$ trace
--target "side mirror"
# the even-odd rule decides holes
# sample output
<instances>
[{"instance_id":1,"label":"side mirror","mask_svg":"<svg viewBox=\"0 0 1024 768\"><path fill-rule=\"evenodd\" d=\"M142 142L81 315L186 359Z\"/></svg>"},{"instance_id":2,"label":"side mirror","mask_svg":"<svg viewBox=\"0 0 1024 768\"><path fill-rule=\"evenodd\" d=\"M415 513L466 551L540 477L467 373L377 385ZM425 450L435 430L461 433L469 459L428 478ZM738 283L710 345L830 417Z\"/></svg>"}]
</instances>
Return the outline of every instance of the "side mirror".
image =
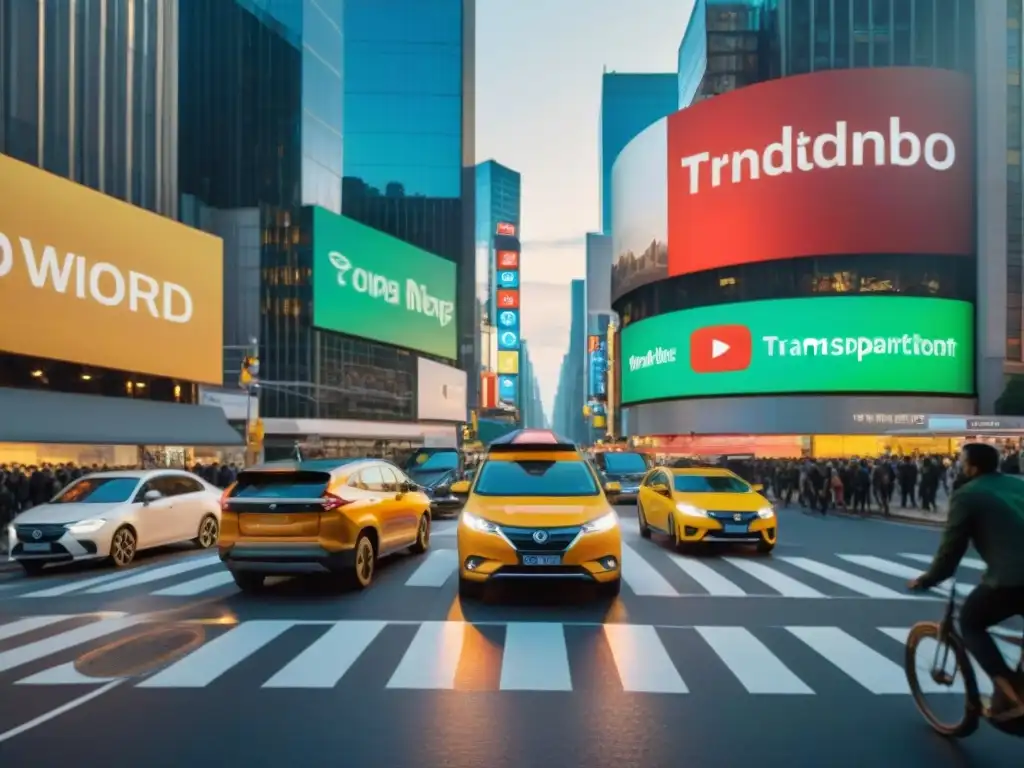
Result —
<instances>
[{"instance_id":1,"label":"side mirror","mask_svg":"<svg viewBox=\"0 0 1024 768\"><path fill-rule=\"evenodd\" d=\"M409 493L421 490L417 483L411 482L402 482L399 486L399 493Z\"/></svg>"},{"instance_id":2,"label":"side mirror","mask_svg":"<svg viewBox=\"0 0 1024 768\"><path fill-rule=\"evenodd\" d=\"M764 490L764 488L763 484L753 484L752 483L751 488L754 492L758 492L758 493Z\"/></svg>"},{"instance_id":3,"label":"side mirror","mask_svg":"<svg viewBox=\"0 0 1024 768\"><path fill-rule=\"evenodd\" d=\"M656 493L663 496L667 497L671 496L671 492L667 485L661 484L655 484L651 486L651 490Z\"/></svg>"},{"instance_id":4,"label":"side mirror","mask_svg":"<svg viewBox=\"0 0 1024 768\"><path fill-rule=\"evenodd\" d=\"M621 483L614 481L610 481L612 482L607 482L604 486L604 490L606 494L616 494L621 493L622 489Z\"/></svg>"},{"instance_id":5,"label":"side mirror","mask_svg":"<svg viewBox=\"0 0 1024 768\"><path fill-rule=\"evenodd\" d=\"M454 483L450 486L450 490L453 495L460 496L468 496L469 494L471 485L469 481L462 480Z\"/></svg>"},{"instance_id":6,"label":"side mirror","mask_svg":"<svg viewBox=\"0 0 1024 768\"><path fill-rule=\"evenodd\" d=\"M143 503L147 505L156 501L164 497L159 491L151 489L146 491L143 497Z\"/></svg>"}]
</instances>

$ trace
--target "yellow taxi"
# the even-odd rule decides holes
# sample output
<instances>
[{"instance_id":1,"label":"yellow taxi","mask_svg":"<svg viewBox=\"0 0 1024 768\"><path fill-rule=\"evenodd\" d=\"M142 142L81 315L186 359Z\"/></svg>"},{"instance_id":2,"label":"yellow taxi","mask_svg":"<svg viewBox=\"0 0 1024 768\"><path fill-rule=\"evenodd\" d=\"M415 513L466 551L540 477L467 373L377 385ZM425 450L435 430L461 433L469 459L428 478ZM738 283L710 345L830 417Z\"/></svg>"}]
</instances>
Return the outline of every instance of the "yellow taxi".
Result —
<instances>
[{"instance_id":1,"label":"yellow taxi","mask_svg":"<svg viewBox=\"0 0 1024 768\"><path fill-rule=\"evenodd\" d=\"M762 486L750 484L729 470L717 468L674 468L658 467L649 471L641 483L638 494L638 518L641 537L649 538L653 530L669 535L675 549L700 542L741 543L755 544L758 552L769 553L775 548L777 533L777 518L771 502L761 494Z\"/></svg>"},{"instance_id":2,"label":"yellow taxi","mask_svg":"<svg viewBox=\"0 0 1024 768\"><path fill-rule=\"evenodd\" d=\"M362 589L371 585L378 558L404 549L420 555L430 547L431 501L414 482L392 463L376 459L340 458L271 463L244 469L222 497L221 535L218 542L219 556L242 591L254 591L263 588L267 575L332 574L350 585Z\"/></svg>"},{"instance_id":3,"label":"yellow taxi","mask_svg":"<svg viewBox=\"0 0 1024 768\"><path fill-rule=\"evenodd\" d=\"M603 487L591 465L573 443L545 430L519 430L492 442L473 480L452 484L452 493L467 496L457 527L460 597L470 599L482 598L487 583L498 580L573 579L594 583L603 596L617 596L621 587L621 532L618 518L606 495L621 490L616 482Z\"/></svg>"}]
</instances>

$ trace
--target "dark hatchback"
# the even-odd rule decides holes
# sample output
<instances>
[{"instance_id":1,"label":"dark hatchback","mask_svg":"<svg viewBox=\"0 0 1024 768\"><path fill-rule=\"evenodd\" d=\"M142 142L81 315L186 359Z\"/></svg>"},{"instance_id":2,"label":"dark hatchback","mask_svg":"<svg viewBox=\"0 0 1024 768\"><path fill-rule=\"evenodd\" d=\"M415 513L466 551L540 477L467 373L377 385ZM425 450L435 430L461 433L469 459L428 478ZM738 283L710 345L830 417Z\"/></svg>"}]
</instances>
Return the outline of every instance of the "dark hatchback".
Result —
<instances>
[{"instance_id":1,"label":"dark hatchback","mask_svg":"<svg viewBox=\"0 0 1024 768\"><path fill-rule=\"evenodd\" d=\"M603 483L614 482L620 483L622 491L616 495L614 503L636 503L640 485L649 468L645 455L640 453L607 451L595 454L594 463L601 475Z\"/></svg>"},{"instance_id":2,"label":"dark hatchback","mask_svg":"<svg viewBox=\"0 0 1024 768\"><path fill-rule=\"evenodd\" d=\"M431 501L432 517L457 514L465 504L465 498L452 495L450 485L465 478L465 470L462 454L457 450L449 448L423 448L416 451L408 460L402 468L413 481L418 484Z\"/></svg>"}]
</instances>

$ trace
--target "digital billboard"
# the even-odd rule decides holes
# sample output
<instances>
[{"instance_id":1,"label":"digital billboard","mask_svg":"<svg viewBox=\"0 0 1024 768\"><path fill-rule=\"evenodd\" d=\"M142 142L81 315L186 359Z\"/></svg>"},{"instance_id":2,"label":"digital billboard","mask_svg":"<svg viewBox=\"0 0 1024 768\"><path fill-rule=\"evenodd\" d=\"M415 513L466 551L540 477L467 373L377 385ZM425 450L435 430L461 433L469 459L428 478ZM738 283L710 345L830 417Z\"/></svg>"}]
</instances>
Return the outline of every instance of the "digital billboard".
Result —
<instances>
[{"instance_id":1,"label":"digital billboard","mask_svg":"<svg viewBox=\"0 0 1024 768\"><path fill-rule=\"evenodd\" d=\"M0 207L0 351L206 384L223 383L223 245L220 239L0 154L0 185L5 191Z\"/></svg>"},{"instance_id":2,"label":"digital billboard","mask_svg":"<svg viewBox=\"0 0 1024 768\"><path fill-rule=\"evenodd\" d=\"M701 101L654 124L623 149L612 171L612 197L615 208L613 298L659 279L729 266L791 258L843 254L973 255L974 249L974 157L972 84L967 75L947 70L901 67L826 71L768 81Z\"/></svg>"},{"instance_id":3,"label":"digital billboard","mask_svg":"<svg viewBox=\"0 0 1024 768\"><path fill-rule=\"evenodd\" d=\"M607 396L607 340L605 336L591 334L588 338L588 398L599 401L604 400Z\"/></svg>"},{"instance_id":4,"label":"digital billboard","mask_svg":"<svg viewBox=\"0 0 1024 768\"><path fill-rule=\"evenodd\" d=\"M313 325L322 329L361 337L451 359L456 359L457 345L455 314L456 268L454 263L347 218L315 206L313 210Z\"/></svg>"},{"instance_id":5,"label":"digital billboard","mask_svg":"<svg viewBox=\"0 0 1024 768\"><path fill-rule=\"evenodd\" d=\"M518 383L521 343L520 329L521 325L520 288L520 253L517 243L509 238L516 234L514 225L499 222L495 239L494 262L494 303L497 321L498 396L499 402L507 405L518 406L519 387Z\"/></svg>"},{"instance_id":6,"label":"digital billboard","mask_svg":"<svg viewBox=\"0 0 1024 768\"><path fill-rule=\"evenodd\" d=\"M621 398L623 404L662 399L706 396L817 393L887 393L968 395L974 394L974 306L968 302L928 298L859 295L847 297L772 300L712 306L669 313L632 323L621 331Z\"/></svg>"}]
</instances>

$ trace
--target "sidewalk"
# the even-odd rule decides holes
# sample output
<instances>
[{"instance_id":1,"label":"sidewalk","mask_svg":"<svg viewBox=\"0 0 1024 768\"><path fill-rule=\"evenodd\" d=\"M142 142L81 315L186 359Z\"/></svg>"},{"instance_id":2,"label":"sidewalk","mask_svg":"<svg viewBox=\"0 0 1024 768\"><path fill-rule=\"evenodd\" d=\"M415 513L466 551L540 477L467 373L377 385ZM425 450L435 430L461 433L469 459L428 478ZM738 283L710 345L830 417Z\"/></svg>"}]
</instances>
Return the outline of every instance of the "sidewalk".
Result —
<instances>
[{"instance_id":1,"label":"sidewalk","mask_svg":"<svg viewBox=\"0 0 1024 768\"><path fill-rule=\"evenodd\" d=\"M942 526L946 524L948 513L948 499L943 497L936 501L937 511L927 511L917 508L901 508L898 503L890 506L890 515L886 518L877 506L873 506L867 516L871 518L884 519L934 526ZM829 509L827 514L855 518L860 518L861 514L833 509ZM795 502L788 509L802 509Z\"/></svg>"}]
</instances>

